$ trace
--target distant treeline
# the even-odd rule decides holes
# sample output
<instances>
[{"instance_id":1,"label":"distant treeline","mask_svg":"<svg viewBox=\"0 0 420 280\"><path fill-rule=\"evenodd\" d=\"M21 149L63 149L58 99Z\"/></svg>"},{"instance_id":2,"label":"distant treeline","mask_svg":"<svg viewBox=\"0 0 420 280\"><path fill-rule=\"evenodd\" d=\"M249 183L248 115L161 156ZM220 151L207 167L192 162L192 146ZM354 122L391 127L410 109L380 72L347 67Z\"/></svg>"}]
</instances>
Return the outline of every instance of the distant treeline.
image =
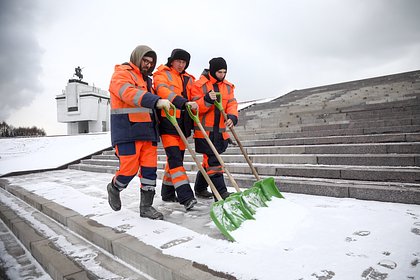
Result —
<instances>
[{"instance_id":1,"label":"distant treeline","mask_svg":"<svg viewBox=\"0 0 420 280\"><path fill-rule=\"evenodd\" d=\"M37 126L29 127L20 127L16 128L10 125L9 125L4 121L0 123L0 137L17 137L38 136L46 136L44 129L40 128L35 127Z\"/></svg>"}]
</instances>

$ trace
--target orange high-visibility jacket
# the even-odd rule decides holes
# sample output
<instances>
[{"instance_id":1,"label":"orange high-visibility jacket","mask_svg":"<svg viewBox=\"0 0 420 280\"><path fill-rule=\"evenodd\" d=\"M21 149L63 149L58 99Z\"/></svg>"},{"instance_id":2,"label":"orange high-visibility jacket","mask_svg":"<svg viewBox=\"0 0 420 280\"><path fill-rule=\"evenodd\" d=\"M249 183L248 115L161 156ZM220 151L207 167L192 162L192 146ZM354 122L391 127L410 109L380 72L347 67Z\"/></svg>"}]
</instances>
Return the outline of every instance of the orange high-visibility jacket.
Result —
<instances>
[{"instance_id":1,"label":"orange high-visibility jacket","mask_svg":"<svg viewBox=\"0 0 420 280\"><path fill-rule=\"evenodd\" d=\"M233 121L235 125L237 123L238 113L237 109L238 105L234 93L234 85L225 80L219 82L209 74L209 72L205 70L198 80L194 84L192 88L192 101L196 101L199 106L199 115L200 121L208 135L215 130L215 127L218 126L218 131L222 133L224 140L228 139L229 135L226 130L224 117L220 114L220 117L215 118L216 107L212 104L207 102L204 98L207 93L212 90L216 91L213 84L216 84L218 88L218 92L220 92L222 96L222 104L225 112ZM198 127L195 127L194 138L204 138L204 137ZM219 123L214 123L215 119L219 119Z\"/></svg>"},{"instance_id":2,"label":"orange high-visibility jacket","mask_svg":"<svg viewBox=\"0 0 420 280\"><path fill-rule=\"evenodd\" d=\"M120 143L131 142L138 140L158 142L159 138L155 108L157 101L161 98L153 93L151 78L147 77L144 79L137 66L130 62L120 65L116 65L114 73L111 80L109 89L111 102L111 137L113 146Z\"/></svg>"},{"instance_id":3,"label":"orange high-visibility jacket","mask_svg":"<svg viewBox=\"0 0 420 280\"><path fill-rule=\"evenodd\" d=\"M181 113L185 114L186 112L180 111L185 109L184 105L191 99L191 90L192 86L195 81L195 77L184 71L183 73L179 73L172 68L162 64L153 75L153 81L155 90L158 96L162 98L167 99L178 109L176 113L177 121L181 128L184 128L183 118L181 118ZM161 134L172 134L177 135L176 129L174 127L166 118L165 112L162 109L160 117L160 130ZM184 81L185 83L185 96L183 96Z\"/></svg>"}]
</instances>

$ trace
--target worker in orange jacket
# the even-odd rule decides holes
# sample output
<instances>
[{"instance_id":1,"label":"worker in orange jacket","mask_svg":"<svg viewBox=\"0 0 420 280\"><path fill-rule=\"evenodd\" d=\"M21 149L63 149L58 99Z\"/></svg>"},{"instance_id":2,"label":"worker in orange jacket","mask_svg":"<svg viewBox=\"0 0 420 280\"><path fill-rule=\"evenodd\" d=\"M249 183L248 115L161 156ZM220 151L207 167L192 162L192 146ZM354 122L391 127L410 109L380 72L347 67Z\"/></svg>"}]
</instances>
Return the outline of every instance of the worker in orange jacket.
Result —
<instances>
[{"instance_id":1,"label":"worker in orange jacket","mask_svg":"<svg viewBox=\"0 0 420 280\"><path fill-rule=\"evenodd\" d=\"M133 178L138 175L140 179L140 216L152 219L163 219L163 215L152 206L155 193L157 165L157 144L159 137L157 118L155 109L170 108L171 103L166 99L161 98L155 94L152 85L151 74L155 66L157 57L156 53L148 46L140 45L135 48L131 54L130 61L116 66L111 80L109 89L111 102L111 135L112 145L119 160L119 168L112 180L107 186L109 204L114 211L120 211L121 205L120 192L125 189Z\"/></svg>"},{"instance_id":2,"label":"worker in orange jacket","mask_svg":"<svg viewBox=\"0 0 420 280\"><path fill-rule=\"evenodd\" d=\"M193 76L184 71L188 68L190 60L190 54L186 51L182 49L174 49L166 64L159 66L157 70L153 75L155 89L158 95L162 98L168 99L178 110L176 110L176 119L181 129L186 137L190 137L193 126L192 121L185 109L188 104L194 110L198 108L197 102L190 102L190 95L192 85L195 80ZM185 151L186 147L174 126L166 117L166 113L162 110L160 116L160 122L159 126L163 145L167 158L163 179L161 193L163 201L174 202L178 202L183 205L188 212L197 202L192 191L186 171L183 165Z\"/></svg>"},{"instance_id":3,"label":"worker in orange jacket","mask_svg":"<svg viewBox=\"0 0 420 280\"><path fill-rule=\"evenodd\" d=\"M234 93L234 85L229 82L225 79L227 71L227 62L221 57L217 57L209 60L209 69L205 69L199 79L194 84L192 90L192 100L197 102L199 106L199 115L200 121L206 132L219 154L223 153L227 149L229 141L229 135L226 131L227 127L231 127L237 124L238 118L237 102ZM205 139L201 131L196 126L194 135L196 152L203 154L203 166L218 191L224 199L230 195L226 187L223 175L223 170L221 165ZM200 171L198 171L194 188L195 194L207 192L208 185ZM224 110L229 118L225 123L224 117L216 106L214 106L214 101L218 98L216 94L217 92L221 94L221 102Z\"/></svg>"}]
</instances>

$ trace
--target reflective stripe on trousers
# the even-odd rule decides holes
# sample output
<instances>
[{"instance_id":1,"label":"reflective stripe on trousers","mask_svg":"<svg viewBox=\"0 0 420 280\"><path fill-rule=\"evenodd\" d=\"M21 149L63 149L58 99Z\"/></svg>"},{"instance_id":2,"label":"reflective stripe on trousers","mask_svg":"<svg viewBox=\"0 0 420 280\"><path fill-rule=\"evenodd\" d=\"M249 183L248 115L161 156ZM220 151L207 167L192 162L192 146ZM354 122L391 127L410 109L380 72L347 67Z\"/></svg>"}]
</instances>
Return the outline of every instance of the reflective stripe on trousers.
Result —
<instances>
[{"instance_id":1,"label":"reflective stripe on trousers","mask_svg":"<svg viewBox=\"0 0 420 280\"><path fill-rule=\"evenodd\" d=\"M120 189L126 188L130 181L137 175L140 177L141 187L146 186L149 188L156 186L157 170L157 146L153 146L152 141L138 141L119 144L115 146L116 154L119 160L119 168L116 172L114 182L116 186Z\"/></svg>"}]
</instances>

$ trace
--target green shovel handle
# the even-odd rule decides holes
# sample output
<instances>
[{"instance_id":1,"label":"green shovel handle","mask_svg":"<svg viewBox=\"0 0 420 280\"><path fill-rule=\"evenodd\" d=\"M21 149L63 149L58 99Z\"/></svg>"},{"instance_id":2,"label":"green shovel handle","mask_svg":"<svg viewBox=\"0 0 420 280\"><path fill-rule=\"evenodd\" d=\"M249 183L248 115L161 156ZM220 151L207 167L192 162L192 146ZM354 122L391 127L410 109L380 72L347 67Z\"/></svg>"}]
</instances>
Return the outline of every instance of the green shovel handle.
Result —
<instances>
[{"instance_id":1,"label":"green shovel handle","mask_svg":"<svg viewBox=\"0 0 420 280\"><path fill-rule=\"evenodd\" d=\"M176 113L176 108L172 103L170 106L173 111L173 115L171 115L169 111L165 108L164 109L165 114L167 119L174 125L177 124Z\"/></svg>"},{"instance_id":2,"label":"green shovel handle","mask_svg":"<svg viewBox=\"0 0 420 280\"><path fill-rule=\"evenodd\" d=\"M186 105L186 110L187 108L188 113L191 118L195 123L199 123L200 122L199 117L199 112L198 107L195 114L192 112L191 105Z\"/></svg>"},{"instance_id":3,"label":"green shovel handle","mask_svg":"<svg viewBox=\"0 0 420 280\"><path fill-rule=\"evenodd\" d=\"M222 103L222 96L220 92L216 92L216 97L217 95L216 101L215 99L214 104L220 111L224 111ZM220 98L220 102L219 100Z\"/></svg>"}]
</instances>

